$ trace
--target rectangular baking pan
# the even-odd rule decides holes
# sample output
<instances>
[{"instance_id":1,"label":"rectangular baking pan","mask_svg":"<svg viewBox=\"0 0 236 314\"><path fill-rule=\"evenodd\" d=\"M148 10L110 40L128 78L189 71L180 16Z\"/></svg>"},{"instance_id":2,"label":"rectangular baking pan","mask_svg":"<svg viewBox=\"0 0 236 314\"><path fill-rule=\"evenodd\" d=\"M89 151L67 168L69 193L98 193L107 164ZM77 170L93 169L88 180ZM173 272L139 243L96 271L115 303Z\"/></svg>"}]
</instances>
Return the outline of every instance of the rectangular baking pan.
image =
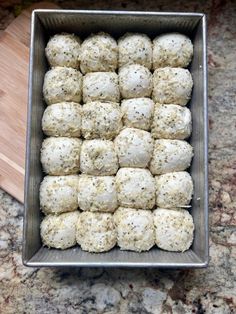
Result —
<instances>
[{"instance_id":1,"label":"rectangular baking pan","mask_svg":"<svg viewBox=\"0 0 236 314\"><path fill-rule=\"evenodd\" d=\"M193 268L206 267L208 263L208 166L207 154L208 132L207 103L207 73L206 50L206 18L204 14L198 13L176 13L113 11L35 10L32 15L29 80L29 93L27 135L26 171L25 184L25 204L23 250L23 261L24 265L36 267L49 266L75 266L137 267L184 268ZM191 249L183 253L168 252L153 248L149 252L141 253L122 251L116 248L107 253L95 254L84 252L78 247L73 248L62 251L43 247L40 238L40 226L41 216L39 202L39 187L43 177L40 161L40 150L43 137L41 126L41 119L45 106L42 95L42 90L44 75L48 68L44 52L45 46L50 36L61 31L75 33L84 38L91 33L102 31L107 32L117 38L128 31L146 33L152 38L158 34L166 32L179 32L190 36L194 45L194 55L190 70L193 76L194 86L190 107L193 119L193 131L190 141L195 153L190 171L193 178L195 188L191 211L195 224L195 237Z\"/></svg>"}]
</instances>

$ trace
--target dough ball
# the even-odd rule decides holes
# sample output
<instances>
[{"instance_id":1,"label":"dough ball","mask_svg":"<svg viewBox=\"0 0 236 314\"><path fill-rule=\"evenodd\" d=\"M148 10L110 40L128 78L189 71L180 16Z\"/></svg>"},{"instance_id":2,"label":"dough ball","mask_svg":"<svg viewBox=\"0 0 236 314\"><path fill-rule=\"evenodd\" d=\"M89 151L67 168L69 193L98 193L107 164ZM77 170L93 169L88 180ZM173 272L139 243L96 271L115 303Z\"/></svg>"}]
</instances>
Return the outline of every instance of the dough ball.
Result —
<instances>
[{"instance_id":1,"label":"dough ball","mask_svg":"<svg viewBox=\"0 0 236 314\"><path fill-rule=\"evenodd\" d=\"M193 192L193 182L191 177L189 173L185 171L179 172L173 172L160 175L155 177L156 183L156 202L157 206L165 208L184 207L188 207L189 204L192 198Z\"/></svg>"},{"instance_id":2,"label":"dough ball","mask_svg":"<svg viewBox=\"0 0 236 314\"><path fill-rule=\"evenodd\" d=\"M191 97L192 88L193 86L193 82L192 77L190 73L187 69L165 67L167 68L161 68L154 71L153 78L153 93L152 95L154 102L165 104L175 104L183 106L187 104Z\"/></svg>"},{"instance_id":3,"label":"dough ball","mask_svg":"<svg viewBox=\"0 0 236 314\"><path fill-rule=\"evenodd\" d=\"M118 170L116 177L116 185L118 197L118 201L120 206L135 208L152 209L155 204L155 181L149 170L145 169L131 168L122 168Z\"/></svg>"},{"instance_id":4,"label":"dough ball","mask_svg":"<svg viewBox=\"0 0 236 314\"><path fill-rule=\"evenodd\" d=\"M115 71L117 67L118 55L118 49L117 44L114 38L113 38L108 34L102 32L90 35L87 39L85 39L81 46L81 52L80 59L81 57L81 62L80 66L81 70L84 74L90 72L98 72Z\"/></svg>"},{"instance_id":5,"label":"dough ball","mask_svg":"<svg viewBox=\"0 0 236 314\"><path fill-rule=\"evenodd\" d=\"M167 66L174 67L180 67L184 68L188 66L191 61L193 54L193 46L191 40L186 36L182 34L176 33L171 33L167 34L163 34L156 37L153 42L153 65L154 69L158 68L169 67Z\"/></svg>"},{"instance_id":6,"label":"dough ball","mask_svg":"<svg viewBox=\"0 0 236 314\"><path fill-rule=\"evenodd\" d=\"M108 251L113 248L116 244L116 232L113 220L113 215L110 213L103 213L85 212L81 212L77 225L76 238L78 243L84 251L92 252L96 253Z\"/></svg>"},{"instance_id":7,"label":"dough ball","mask_svg":"<svg viewBox=\"0 0 236 314\"><path fill-rule=\"evenodd\" d=\"M152 43L150 39L147 35L143 34L133 33L126 33L125 35L121 37L118 41L119 55L119 67L128 64L128 65L133 64L139 64L144 66L151 70L152 66Z\"/></svg>"},{"instance_id":8,"label":"dough ball","mask_svg":"<svg viewBox=\"0 0 236 314\"><path fill-rule=\"evenodd\" d=\"M151 127L151 123L154 111L154 102L149 98L133 98L131 99L127 99L122 101L121 106L121 110L122 112L124 125L128 127L132 127L149 131Z\"/></svg>"},{"instance_id":9,"label":"dough ball","mask_svg":"<svg viewBox=\"0 0 236 314\"><path fill-rule=\"evenodd\" d=\"M42 127L43 131L47 136L51 136L80 137L81 129L81 118L82 112L81 105L73 102L63 102L61 103L55 104L48 106L44 112L42 120Z\"/></svg>"},{"instance_id":10,"label":"dough ball","mask_svg":"<svg viewBox=\"0 0 236 314\"><path fill-rule=\"evenodd\" d=\"M119 83L121 96L126 99L144 97L149 97L151 96L153 84L152 83L152 75L150 71L145 67L141 65L135 64L131 65L126 65L119 69Z\"/></svg>"},{"instance_id":11,"label":"dough ball","mask_svg":"<svg viewBox=\"0 0 236 314\"><path fill-rule=\"evenodd\" d=\"M106 140L95 139L93 140L85 140L82 145L81 151L80 162L80 168L82 173L93 175L112 175L116 173L118 169L118 159L115 150L114 145L112 141Z\"/></svg>"},{"instance_id":12,"label":"dough ball","mask_svg":"<svg viewBox=\"0 0 236 314\"><path fill-rule=\"evenodd\" d=\"M155 236L153 220L152 212L148 210L137 209L129 208L124 208L120 207L114 214L114 222L116 227L117 235L117 242L119 247L123 250L128 250L140 252L150 250L155 243Z\"/></svg>"},{"instance_id":13,"label":"dough ball","mask_svg":"<svg viewBox=\"0 0 236 314\"><path fill-rule=\"evenodd\" d=\"M188 142L180 140L175 140L161 139L155 141L153 155L150 164L150 171L154 174L162 174L170 172L178 171L182 171L186 169L190 166L193 155L193 148Z\"/></svg>"},{"instance_id":14,"label":"dough ball","mask_svg":"<svg viewBox=\"0 0 236 314\"><path fill-rule=\"evenodd\" d=\"M71 102L75 102L79 103L81 101L82 83L82 74L77 70L72 68L62 67L55 67L50 70L45 74L43 88L43 93L44 99L47 105L58 103L65 101Z\"/></svg>"},{"instance_id":15,"label":"dough ball","mask_svg":"<svg viewBox=\"0 0 236 314\"><path fill-rule=\"evenodd\" d=\"M79 171L79 167L81 144L81 140L76 138L58 137L51 137L45 139L42 144L41 153L41 161L44 172L51 175L63 175L74 174Z\"/></svg>"},{"instance_id":16,"label":"dough ball","mask_svg":"<svg viewBox=\"0 0 236 314\"><path fill-rule=\"evenodd\" d=\"M72 34L69 34L64 33L60 34L57 34L50 38L50 39L45 49L45 53L48 61L51 67L62 66L74 68L78 68L79 66L80 52L80 46L81 42L80 38Z\"/></svg>"},{"instance_id":17,"label":"dough ball","mask_svg":"<svg viewBox=\"0 0 236 314\"><path fill-rule=\"evenodd\" d=\"M105 103L99 102L91 102L84 105L83 108L82 131L83 137L86 139L93 139L97 138L108 139L112 139L118 134L122 127L122 116L119 104L110 102Z\"/></svg>"},{"instance_id":18,"label":"dough ball","mask_svg":"<svg viewBox=\"0 0 236 314\"><path fill-rule=\"evenodd\" d=\"M78 191L78 200L80 209L87 211L114 212L118 206L117 201L117 193L115 187L115 177L111 176L97 176L81 175L79 180Z\"/></svg>"},{"instance_id":19,"label":"dough ball","mask_svg":"<svg viewBox=\"0 0 236 314\"><path fill-rule=\"evenodd\" d=\"M156 243L158 247L164 250L170 251L183 252L189 249L191 245L193 240L194 226L193 219L187 210L177 208L173 209L166 209L158 208L153 212L154 219L155 231Z\"/></svg>"},{"instance_id":20,"label":"dough ball","mask_svg":"<svg viewBox=\"0 0 236 314\"><path fill-rule=\"evenodd\" d=\"M116 153L117 153L120 167L132 167L143 168L147 167L152 155L154 142L152 138L150 133L146 131L133 128L125 128L119 134L114 141Z\"/></svg>"},{"instance_id":21,"label":"dough ball","mask_svg":"<svg viewBox=\"0 0 236 314\"><path fill-rule=\"evenodd\" d=\"M80 214L78 210L73 212L65 213L58 215L48 215L42 220L40 228L41 238L44 245L52 248L61 249L66 249L76 245L76 225Z\"/></svg>"},{"instance_id":22,"label":"dough ball","mask_svg":"<svg viewBox=\"0 0 236 314\"><path fill-rule=\"evenodd\" d=\"M155 104L154 114L152 128L151 132L153 137L157 139L161 138L168 139L178 139L182 140L187 138L191 135L192 127L191 111L188 108L170 104L168 105L163 105Z\"/></svg>"},{"instance_id":23,"label":"dough ball","mask_svg":"<svg viewBox=\"0 0 236 314\"><path fill-rule=\"evenodd\" d=\"M108 72L97 72L93 73L89 73L84 76L83 83L83 99L84 103L95 101L99 101L108 102L106 101L115 102L119 102L120 98L120 94L118 82L118 76L116 73Z\"/></svg>"},{"instance_id":24,"label":"dough ball","mask_svg":"<svg viewBox=\"0 0 236 314\"><path fill-rule=\"evenodd\" d=\"M78 191L79 175L69 175L67 176L45 176L41 183L39 192L40 202L40 206L42 210L45 214L59 214L64 212L75 211L78 207L78 196L77 198Z\"/></svg>"}]
</instances>

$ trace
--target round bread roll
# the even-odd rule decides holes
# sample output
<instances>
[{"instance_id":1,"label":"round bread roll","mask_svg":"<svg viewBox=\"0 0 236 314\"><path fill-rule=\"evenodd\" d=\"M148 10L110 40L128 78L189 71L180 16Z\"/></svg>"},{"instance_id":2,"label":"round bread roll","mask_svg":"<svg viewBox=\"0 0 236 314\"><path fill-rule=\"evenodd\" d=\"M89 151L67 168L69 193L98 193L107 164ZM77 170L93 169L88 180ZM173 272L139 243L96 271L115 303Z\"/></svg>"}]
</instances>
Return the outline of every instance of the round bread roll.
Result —
<instances>
[{"instance_id":1,"label":"round bread roll","mask_svg":"<svg viewBox=\"0 0 236 314\"><path fill-rule=\"evenodd\" d=\"M87 211L91 211L96 212L94 211L107 212L114 212L118 206L117 197L117 193L115 187L115 177L111 176L97 176L81 175L79 180L78 191L78 201L80 209Z\"/></svg>"},{"instance_id":2,"label":"round bread roll","mask_svg":"<svg viewBox=\"0 0 236 314\"><path fill-rule=\"evenodd\" d=\"M116 153L117 153L120 167L146 168L151 158L153 152L154 142L152 138L150 133L146 131L133 128L125 128L119 134L114 141Z\"/></svg>"},{"instance_id":3,"label":"round bread roll","mask_svg":"<svg viewBox=\"0 0 236 314\"><path fill-rule=\"evenodd\" d=\"M133 33L126 33L125 35L121 37L118 41L119 57L119 67L120 67L127 64L139 64L144 66L151 70L152 66L152 43L150 39L147 35L143 34Z\"/></svg>"},{"instance_id":4,"label":"round bread roll","mask_svg":"<svg viewBox=\"0 0 236 314\"><path fill-rule=\"evenodd\" d=\"M80 66L81 70L84 74L90 72L98 72L115 71L117 67L118 55L118 49L116 41L110 35L106 33L100 32L101 33L91 35L86 39L84 41L81 46L81 52L80 56L81 62Z\"/></svg>"},{"instance_id":5,"label":"round bread roll","mask_svg":"<svg viewBox=\"0 0 236 314\"><path fill-rule=\"evenodd\" d=\"M42 119L42 129L44 133L48 136L74 137L80 137L81 129L81 120L82 112L81 105L73 102L63 102L61 103L55 104L48 106L44 112Z\"/></svg>"},{"instance_id":6,"label":"round bread roll","mask_svg":"<svg viewBox=\"0 0 236 314\"><path fill-rule=\"evenodd\" d=\"M183 171L189 167L193 156L193 148L187 141L177 140L161 139L155 141L153 155L150 164L150 170L154 175L177 171Z\"/></svg>"},{"instance_id":7,"label":"round bread roll","mask_svg":"<svg viewBox=\"0 0 236 314\"><path fill-rule=\"evenodd\" d=\"M134 208L152 209L155 204L155 181L149 170L145 169L131 168L122 168L118 170L116 177L116 186L118 198L118 202L120 206Z\"/></svg>"},{"instance_id":8,"label":"round bread roll","mask_svg":"<svg viewBox=\"0 0 236 314\"><path fill-rule=\"evenodd\" d=\"M45 214L59 214L64 212L75 211L78 207L78 193L79 175L69 175L67 176L45 176L40 186L39 194L40 202L40 206L42 210Z\"/></svg>"},{"instance_id":9,"label":"round bread roll","mask_svg":"<svg viewBox=\"0 0 236 314\"><path fill-rule=\"evenodd\" d=\"M118 82L118 76L116 73L108 72L97 72L93 73L89 73L84 76L83 81L83 102L85 103L95 101L99 101L108 102L106 101L115 102L119 102L120 98L120 94Z\"/></svg>"},{"instance_id":10,"label":"round bread roll","mask_svg":"<svg viewBox=\"0 0 236 314\"><path fill-rule=\"evenodd\" d=\"M191 177L189 173L185 171L179 172L173 172L160 175L155 177L156 185L156 202L157 206L165 208L184 207L188 207L189 204L192 198L193 192L193 182Z\"/></svg>"},{"instance_id":11,"label":"round bread roll","mask_svg":"<svg viewBox=\"0 0 236 314\"><path fill-rule=\"evenodd\" d=\"M122 101L121 106L121 110L122 112L124 125L128 127L132 127L145 130L148 131L151 127L151 123L154 111L154 102L149 98L134 98L130 99L127 99Z\"/></svg>"},{"instance_id":12,"label":"round bread roll","mask_svg":"<svg viewBox=\"0 0 236 314\"><path fill-rule=\"evenodd\" d=\"M153 91L152 95L154 102L165 104L175 104L183 106L187 104L191 97L192 88L193 86L193 82L192 77L190 73L187 69L164 67L166 68L161 68L154 71L153 78Z\"/></svg>"},{"instance_id":13,"label":"round bread roll","mask_svg":"<svg viewBox=\"0 0 236 314\"><path fill-rule=\"evenodd\" d=\"M155 243L155 236L153 220L152 212L148 210L137 209L129 208L124 208L120 207L114 214L114 222L116 227L117 235L117 243L121 250L129 250L138 252L147 251L152 248Z\"/></svg>"},{"instance_id":14,"label":"round bread roll","mask_svg":"<svg viewBox=\"0 0 236 314\"><path fill-rule=\"evenodd\" d=\"M176 33L171 33L167 34L163 34L156 37L153 41L153 67L154 69L166 67L179 67L186 68L191 61L193 54L193 45L190 39L186 36L182 34Z\"/></svg>"},{"instance_id":15,"label":"round bread roll","mask_svg":"<svg viewBox=\"0 0 236 314\"><path fill-rule=\"evenodd\" d=\"M110 213L102 213L86 212L82 212L79 217L77 225L76 238L78 243L84 251L92 252L97 253L108 251L113 248L116 244L116 232L113 220L113 215Z\"/></svg>"},{"instance_id":16,"label":"round bread roll","mask_svg":"<svg viewBox=\"0 0 236 314\"><path fill-rule=\"evenodd\" d=\"M82 81L82 74L77 70L72 68L62 67L55 67L50 70L45 74L43 88L43 93L44 99L47 105L58 103L65 101L70 102L75 102L79 103L81 101Z\"/></svg>"},{"instance_id":17,"label":"round bread roll","mask_svg":"<svg viewBox=\"0 0 236 314\"><path fill-rule=\"evenodd\" d=\"M80 38L72 34L69 34L64 33L60 34L57 34L50 38L50 39L45 49L45 53L48 61L51 67L62 66L68 67L77 68L79 67L80 51L80 46L81 42Z\"/></svg>"},{"instance_id":18,"label":"round bread roll","mask_svg":"<svg viewBox=\"0 0 236 314\"><path fill-rule=\"evenodd\" d=\"M106 140L95 139L93 140L85 140L82 145L81 151L80 162L80 169L82 173L93 175L101 175L103 176L116 174L118 167L118 159L115 150L114 145L112 141Z\"/></svg>"},{"instance_id":19,"label":"round bread roll","mask_svg":"<svg viewBox=\"0 0 236 314\"><path fill-rule=\"evenodd\" d=\"M73 212L65 213L58 215L48 215L42 220L40 228L41 238L44 245L50 248L62 249L66 249L76 245L76 225L80 214L78 210Z\"/></svg>"},{"instance_id":20,"label":"round bread roll","mask_svg":"<svg viewBox=\"0 0 236 314\"><path fill-rule=\"evenodd\" d=\"M164 139L177 139L182 140L188 138L191 134L192 128L192 124L191 113L189 109L185 107L180 106L171 104L167 105L162 105L156 104L155 106L152 127L151 131L154 138L159 139L163 138Z\"/></svg>"},{"instance_id":21,"label":"round bread roll","mask_svg":"<svg viewBox=\"0 0 236 314\"><path fill-rule=\"evenodd\" d=\"M83 107L82 130L83 137L86 139L93 139L97 138L108 139L112 139L118 134L122 127L122 116L120 108L118 103L106 102L108 103L96 102L91 102L84 105Z\"/></svg>"},{"instance_id":22,"label":"round bread roll","mask_svg":"<svg viewBox=\"0 0 236 314\"><path fill-rule=\"evenodd\" d=\"M159 208L153 211L153 215L154 219L155 231L156 245L160 248L164 250L170 251L183 252L189 249L191 245L193 240L194 226L193 219L187 210L177 208L173 209L167 209Z\"/></svg>"},{"instance_id":23,"label":"round bread roll","mask_svg":"<svg viewBox=\"0 0 236 314\"><path fill-rule=\"evenodd\" d=\"M76 138L58 137L51 137L45 139L42 144L41 153L41 161L44 172L51 175L63 175L74 174L79 171L79 167L81 144L81 140Z\"/></svg>"},{"instance_id":24,"label":"round bread roll","mask_svg":"<svg viewBox=\"0 0 236 314\"><path fill-rule=\"evenodd\" d=\"M144 97L149 97L151 96L153 84L152 83L152 75L150 71L145 67L141 65L135 64L131 64L133 65L126 65L119 69L119 82L121 97L125 99Z\"/></svg>"}]
</instances>

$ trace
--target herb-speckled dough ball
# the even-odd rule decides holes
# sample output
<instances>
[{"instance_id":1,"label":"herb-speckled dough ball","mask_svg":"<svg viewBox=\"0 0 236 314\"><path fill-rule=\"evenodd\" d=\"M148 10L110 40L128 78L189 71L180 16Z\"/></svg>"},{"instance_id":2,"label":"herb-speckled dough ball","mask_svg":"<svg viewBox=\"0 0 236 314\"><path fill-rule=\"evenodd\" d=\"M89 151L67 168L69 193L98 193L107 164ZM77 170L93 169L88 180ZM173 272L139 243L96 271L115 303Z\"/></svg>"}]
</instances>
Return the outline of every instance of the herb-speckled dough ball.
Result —
<instances>
[{"instance_id":1,"label":"herb-speckled dough ball","mask_svg":"<svg viewBox=\"0 0 236 314\"><path fill-rule=\"evenodd\" d=\"M122 116L119 104L110 102L105 103L101 102L91 102L83 105L82 131L83 137L86 139L93 139L97 138L108 139L112 139L118 134L122 127Z\"/></svg>"},{"instance_id":2,"label":"herb-speckled dough ball","mask_svg":"<svg viewBox=\"0 0 236 314\"><path fill-rule=\"evenodd\" d=\"M152 155L154 143L150 133L146 131L138 129L132 128L125 128L119 134L114 141L116 151L118 156L120 167L132 167L143 168L147 167Z\"/></svg>"},{"instance_id":3,"label":"herb-speckled dough ball","mask_svg":"<svg viewBox=\"0 0 236 314\"><path fill-rule=\"evenodd\" d=\"M57 34L50 38L45 49L45 53L48 61L51 67L59 66L63 66L68 67L77 68L79 67L80 55L80 46L81 42L80 38L72 34L69 34L64 33L60 34Z\"/></svg>"},{"instance_id":4,"label":"herb-speckled dough ball","mask_svg":"<svg viewBox=\"0 0 236 314\"><path fill-rule=\"evenodd\" d=\"M124 208L120 207L114 214L114 222L116 226L117 236L117 242L119 247L123 250L128 250L140 252L150 250L155 243L155 234L154 229L153 216L151 211L147 210L128 208Z\"/></svg>"},{"instance_id":5,"label":"herb-speckled dough ball","mask_svg":"<svg viewBox=\"0 0 236 314\"><path fill-rule=\"evenodd\" d=\"M154 174L162 174L170 172L178 171L182 171L186 169L190 166L191 160L193 156L193 148L187 141L177 140L161 139L155 141L153 155L150 164L150 171Z\"/></svg>"},{"instance_id":6,"label":"herb-speckled dough ball","mask_svg":"<svg viewBox=\"0 0 236 314\"><path fill-rule=\"evenodd\" d=\"M194 226L193 219L187 210L177 208L173 209L168 209L158 208L153 212L154 219L155 231L156 245L160 248L164 250L178 252L183 252L189 249L191 245L193 240Z\"/></svg>"},{"instance_id":7,"label":"herb-speckled dough ball","mask_svg":"<svg viewBox=\"0 0 236 314\"><path fill-rule=\"evenodd\" d=\"M95 101L109 102L119 102L120 98L120 94L118 82L118 76L116 73L108 72L96 72L94 73L89 73L84 76L83 81L83 99L84 103Z\"/></svg>"},{"instance_id":8,"label":"herb-speckled dough ball","mask_svg":"<svg viewBox=\"0 0 236 314\"><path fill-rule=\"evenodd\" d=\"M155 177L156 185L156 202L157 206L165 208L184 207L188 206L192 198L193 192L193 182L191 177L189 173L185 171L179 172L173 172L160 175Z\"/></svg>"},{"instance_id":9,"label":"herb-speckled dough ball","mask_svg":"<svg viewBox=\"0 0 236 314\"><path fill-rule=\"evenodd\" d=\"M151 123L154 111L154 102L149 98L133 98L131 99L127 99L122 101L121 106L121 110L122 112L124 125L128 127L132 127L149 131L151 127Z\"/></svg>"},{"instance_id":10,"label":"herb-speckled dough ball","mask_svg":"<svg viewBox=\"0 0 236 314\"><path fill-rule=\"evenodd\" d=\"M118 49L117 44L114 38L113 38L108 34L100 32L100 33L91 35L86 39L84 41L81 46L81 52L80 59L81 57L81 62L80 66L81 70L84 74L90 72L98 72L115 71L117 67L118 57Z\"/></svg>"},{"instance_id":11,"label":"herb-speckled dough ball","mask_svg":"<svg viewBox=\"0 0 236 314\"><path fill-rule=\"evenodd\" d=\"M78 191L79 175L69 175L67 176L45 176L42 182L41 182L39 194L40 198L40 206L42 210L45 214L59 214L64 212L75 211L78 207L78 196L77 198Z\"/></svg>"},{"instance_id":12,"label":"herb-speckled dough ball","mask_svg":"<svg viewBox=\"0 0 236 314\"><path fill-rule=\"evenodd\" d=\"M82 110L81 106L77 103L71 102L63 102L61 103L55 104L48 106L44 112L42 119L42 128L44 133L48 136L80 137L81 129L81 123Z\"/></svg>"},{"instance_id":13,"label":"herb-speckled dough ball","mask_svg":"<svg viewBox=\"0 0 236 314\"><path fill-rule=\"evenodd\" d=\"M42 220L40 228L41 238L44 245L50 248L62 249L66 249L76 245L76 225L80 214L78 210L73 212L65 213L58 215L48 215Z\"/></svg>"},{"instance_id":14,"label":"herb-speckled dough ball","mask_svg":"<svg viewBox=\"0 0 236 314\"><path fill-rule=\"evenodd\" d=\"M150 39L147 35L143 34L133 33L126 33L125 35L121 37L118 41L119 55L119 67L120 67L127 64L139 64L144 66L151 70L152 66L152 43Z\"/></svg>"},{"instance_id":15,"label":"herb-speckled dough ball","mask_svg":"<svg viewBox=\"0 0 236 314\"><path fill-rule=\"evenodd\" d=\"M63 175L74 174L79 171L80 154L81 146L81 140L76 138L58 137L51 137L44 140L42 144L41 153L41 161L43 168L44 172L51 175Z\"/></svg>"},{"instance_id":16,"label":"herb-speckled dough ball","mask_svg":"<svg viewBox=\"0 0 236 314\"><path fill-rule=\"evenodd\" d=\"M82 145L81 151L80 162L80 169L82 173L93 175L101 175L103 176L116 174L118 167L118 159L115 150L113 142L108 140L95 139L93 140L85 140Z\"/></svg>"},{"instance_id":17,"label":"herb-speckled dough ball","mask_svg":"<svg viewBox=\"0 0 236 314\"><path fill-rule=\"evenodd\" d=\"M193 53L193 46L191 40L186 36L182 34L176 33L171 33L167 34L163 34L156 37L153 42L153 69L166 67L168 66L173 67L182 67L184 68L188 66L191 61Z\"/></svg>"},{"instance_id":18,"label":"herb-speckled dough ball","mask_svg":"<svg viewBox=\"0 0 236 314\"><path fill-rule=\"evenodd\" d=\"M81 101L82 83L82 74L77 70L72 68L62 67L55 67L50 70L45 74L43 88L43 94L45 102L49 105L66 101L67 102L75 102L79 103Z\"/></svg>"},{"instance_id":19,"label":"herb-speckled dough ball","mask_svg":"<svg viewBox=\"0 0 236 314\"><path fill-rule=\"evenodd\" d=\"M118 196L118 201L120 206L134 208L152 209L155 204L155 181L149 170L145 169L133 168L122 168L118 170L116 177L116 185Z\"/></svg>"},{"instance_id":20,"label":"herb-speckled dough ball","mask_svg":"<svg viewBox=\"0 0 236 314\"><path fill-rule=\"evenodd\" d=\"M150 97L152 92L153 83L152 82L152 75L150 71L145 67L141 65L135 64L131 65L126 65L120 68L119 73L119 82L121 97L125 99L145 97Z\"/></svg>"},{"instance_id":21,"label":"herb-speckled dough ball","mask_svg":"<svg viewBox=\"0 0 236 314\"><path fill-rule=\"evenodd\" d=\"M113 212L115 211L118 206L117 197L117 193L115 187L115 177L111 176L97 176L81 175L79 180L78 189L78 201L80 209L87 211Z\"/></svg>"},{"instance_id":22,"label":"herb-speckled dough ball","mask_svg":"<svg viewBox=\"0 0 236 314\"><path fill-rule=\"evenodd\" d=\"M192 125L191 112L187 107L183 107L176 105L171 104L167 105L163 105L157 104L155 106L152 127L151 131L154 138L159 139L178 139L182 140L187 138L190 136L192 129Z\"/></svg>"},{"instance_id":23,"label":"herb-speckled dough ball","mask_svg":"<svg viewBox=\"0 0 236 314\"><path fill-rule=\"evenodd\" d=\"M161 68L154 71L153 78L153 92L152 96L154 101L159 103L166 104L175 104L183 106L187 104L191 97L192 88L193 86L193 82L192 77L190 73L187 69L166 67L165 68Z\"/></svg>"},{"instance_id":24,"label":"herb-speckled dough ball","mask_svg":"<svg viewBox=\"0 0 236 314\"><path fill-rule=\"evenodd\" d=\"M78 243L83 250L96 253L108 251L113 248L116 244L116 232L113 220L113 215L110 213L86 212L82 212L79 217L77 225L76 238Z\"/></svg>"}]
</instances>

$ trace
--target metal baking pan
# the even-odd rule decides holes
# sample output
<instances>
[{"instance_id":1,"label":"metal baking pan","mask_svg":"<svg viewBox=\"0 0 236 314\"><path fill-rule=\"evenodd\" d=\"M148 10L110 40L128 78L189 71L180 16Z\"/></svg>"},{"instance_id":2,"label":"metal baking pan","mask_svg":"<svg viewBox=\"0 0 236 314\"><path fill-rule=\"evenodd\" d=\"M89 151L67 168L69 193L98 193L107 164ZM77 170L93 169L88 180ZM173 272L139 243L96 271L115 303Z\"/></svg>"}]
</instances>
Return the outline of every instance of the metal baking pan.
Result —
<instances>
[{"instance_id":1,"label":"metal baking pan","mask_svg":"<svg viewBox=\"0 0 236 314\"><path fill-rule=\"evenodd\" d=\"M208 166L207 153L208 135L207 100L207 73L206 50L206 18L204 14L198 13L176 13L113 11L35 10L32 14L29 81L29 90L27 144L25 188L25 205L23 251L23 265L38 267L45 266L79 266L134 267L191 268L206 267L208 262L208 183L207 170ZM62 251L43 247L40 238L40 226L41 216L39 204L39 186L43 176L40 160L40 151L43 135L41 128L41 119L45 106L42 95L43 78L48 66L45 58L44 49L50 35L63 31L77 33L83 38L93 32L105 31L117 38L128 31L146 33L152 38L160 33L176 31L190 36L194 45L194 56L190 68L194 82L194 87L191 101L189 105L192 112L193 122L193 130L190 142L193 146L195 154L190 171L194 181L195 190L191 210L195 224L195 237L191 249L183 253L176 253L163 251L157 248L153 248L149 252L141 253L122 251L116 248L107 253L95 254L84 252L78 247L73 248Z\"/></svg>"}]
</instances>

